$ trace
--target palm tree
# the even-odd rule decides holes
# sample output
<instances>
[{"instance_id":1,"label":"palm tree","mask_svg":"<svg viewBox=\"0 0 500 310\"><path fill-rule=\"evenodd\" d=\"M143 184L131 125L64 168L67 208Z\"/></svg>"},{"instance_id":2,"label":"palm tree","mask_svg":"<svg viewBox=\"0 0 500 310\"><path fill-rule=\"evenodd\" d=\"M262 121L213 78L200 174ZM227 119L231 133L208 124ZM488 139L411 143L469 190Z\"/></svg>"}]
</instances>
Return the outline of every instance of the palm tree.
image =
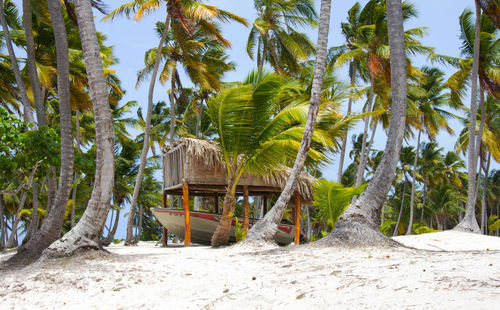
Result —
<instances>
[{"instance_id":1,"label":"palm tree","mask_svg":"<svg viewBox=\"0 0 500 310\"><path fill-rule=\"evenodd\" d=\"M314 9L313 1L309 0L254 0L254 6L257 11L258 16L252 26L247 42L247 52L251 59L257 58L258 72L259 77L262 74L264 62L270 63L274 70L278 74L283 72L294 73L299 70L299 62L307 60L310 55L314 53L314 46L308 39L306 34L298 32L294 27L315 27L317 24L317 14Z\"/></svg>"},{"instance_id":2,"label":"palm tree","mask_svg":"<svg viewBox=\"0 0 500 310\"><path fill-rule=\"evenodd\" d=\"M161 51L168 34L168 27L172 25L172 29L179 35L191 34L193 30L193 24L197 23L203 28L205 32L209 32L213 35L229 45L229 41L224 40L211 21L217 19L223 22L235 20L246 25L246 21L242 18L225 11L217 9L215 6L211 6L192 0L181 1L173 0L165 0L167 14L161 38L156 51ZM133 195L131 203L131 207L127 227L126 245L133 243L132 236L132 222L144 172L149 143L151 126L151 117L153 101L153 93L162 53L156 53L148 94L148 105L146 119L144 141L140 164ZM159 8L161 1L152 1L134 0L120 6L105 17L107 19L113 19L116 15L123 14L129 15L131 12L135 12L134 19L139 20L145 15Z\"/></svg>"},{"instance_id":3,"label":"palm tree","mask_svg":"<svg viewBox=\"0 0 500 310\"><path fill-rule=\"evenodd\" d=\"M96 170L94 182L94 188L86 209L78 224L60 239L52 244L47 250L47 255L66 255L71 254L78 249L99 248L98 242L108 214L112 194L114 174L114 135L108 99L108 92L102 62L99 54L99 46L97 38L91 4L90 0L77 0L75 8L77 15L83 54L85 61L89 82L89 88L93 103L96 126Z\"/></svg>"},{"instance_id":4,"label":"palm tree","mask_svg":"<svg viewBox=\"0 0 500 310\"><path fill-rule=\"evenodd\" d=\"M326 65L326 58L331 6L331 0L322 0L321 2L317 49L316 50L316 61L311 89L310 102L307 118L302 138L290 176L278 200L271 210L255 225L250 229L244 242L250 243L267 242L273 242L280 222L287 204L294 190L295 184L299 175L303 170L305 162L314 134L314 130L319 109L323 78Z\"/></svg>"},{"instance_id":5,"label":"palm tree","mask_svg":"<svg viewBox=\"0 0 500 310\"><path fill-rule=\"evenodd\" d=\"M432 141L441 128L446 129L450 134L454 131L448 126L447 117L454 116L442 108L450 104L449 95L443 93L446 86L444 83L444 73L436 68L423 67L421 71L423 74L420 85L418 86L419 92L416 94L410 94L409 99L410 105L416 105L409 113L409 124L416 128L418 132L417 137L416 154L414 158L410 206L410 213L409 228L406 235L411 235L414 215L414 205L415 195L417 166L419 155L421 137L421 133L425 131Z\"/></svg>"},{"instance_id":6,"label":"palm tree","mask_svg":"<svg viewBox=\"0 0 500 310\"><path fill-rule=\"evenodd\" d=\"M217 131L219 139L218 143L227 169L228 186L224 201L222 218L212 238L212 247L227 243L229 236L230 225L235 206L235 190L241 176L245 174L262 175L271 175L276 171L283 170L287 164L294 160L299 146L299 141L304 131L304 126L308 113L308 106L300 100L291 103L273 117L275 105L279 103L280 97L280 88L291 88L293 84L281 81L279 77L273 74L263 77L254 84L250 81L240 86L223 90L209 101L207 111ZM317 130L314 136L315 150L311 150L308 157L310 161L317 161L324 158L323 149L333 142L329 137L328 133L322 130Z\"/></svg>"},{"instance_id":7,"label":"palm tree","mask_svg":"<svg viewBox=\"0 0 500 310\"><path fill-rule=\"evenodd\" d=\"M498 0L479 0L479 4L481 7L484 13L486 14L499 30L500 30L500 1Z\"/></svg>"},{"instance_id":8,"label":"palm tree","mask_svg":"<svg viewBox=\"0 0 500 310\"><path fill-rule=\"evenodd\" d=\"M355 202L350 205L346 211L340 218L333 232L321 241L327 244L335 243L348 244L385 244L389 241L380 231L378 226L380 211L384 204L388 192L392 184L398 162L405 129L407 86L406 63L402 5L400 0L387 0L387 19L390 53L392 101L392 109L387 142L383 157L366 189Z\"/></svg>"}]
</instances>

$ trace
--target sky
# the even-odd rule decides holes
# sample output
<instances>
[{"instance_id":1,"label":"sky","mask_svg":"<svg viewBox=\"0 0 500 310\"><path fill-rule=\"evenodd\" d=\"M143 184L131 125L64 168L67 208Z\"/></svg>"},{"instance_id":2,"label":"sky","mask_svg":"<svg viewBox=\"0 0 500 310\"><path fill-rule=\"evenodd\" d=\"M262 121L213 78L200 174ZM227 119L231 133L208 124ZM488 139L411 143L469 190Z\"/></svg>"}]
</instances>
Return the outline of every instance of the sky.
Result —
<instances>
[{"instance_id":1,"label":"sky","mask_svg":"<svg viewBox=\"0 0 500 310\"><path fill-rule=\"evenodd\" d=\"M156 22L165 20L166 13L164 5L157 11L145 17L139 22L134 21L124 16L116 18L112 21L102 21L103 15L95 10L97 30L107 36L106 45L114 45L114 54L120 62L112 67L122 82L122 87L127 91L121 104L134 100L138 102L140 107L146 110L147 102L148 81L136 89L135 85L138 71L144 66L144 53L149 49L157 46L159 39L154 30ZM459 30L458 17L465 8L473 8L474 1L470 0L412 0L419 14L417 18L412 19L405 24L405 29L417 27L427 27L427 35L420 41L425 45L434 47L437 53L453 56L459 56L460 42L458 36ZM257 65L246 55L246 42L248 37L249 29L239 24L233 23L222 26L223 34L233 44L229 54L231 60L237 64L236 70L225 75L224 81L240 81ZM340 23L346 19L347 12L356 1L338 1L332 0L330 29L328 47L340 45L344 42L340 30ZM208 0L204 2L246 18L251 26L256 16L253 1L247 0ZM447 149L452 150L457 137L442 133L437 138L439 144ZM157 83L154 94L154 102L167 99L168 88ZM333 163L324 169L323 176L332 180L336 179L337 164L335 157ZM374 145L374 149L384 149L386 136L382 130L378 130ZM124 238L125 234L126 218L121 217L120 223L116 238ZM112 0L106 1L109 11L128 1ZM455 132L459 133L464 126L457 121L452 121L451 125ZM422 56L413 61L418 66L426 64L431 65ZM346 70L339 70L338 77L342 80L349 81ZM316 43L317 29L307 31L312 41ZM449 75L454 72L452 68L441 68ZM352 131L357 133L361 132L361 124ZM319 13L320 1L315 0L316 8ZM361 111L361 104L354 107L355 111ZM416 145L411 139L409 145ZM20 6L20 0L14 0ZM121 214L129 212L125 209ZM368 1L359 1L363 4Z\"/></svg>"}]
</instances>

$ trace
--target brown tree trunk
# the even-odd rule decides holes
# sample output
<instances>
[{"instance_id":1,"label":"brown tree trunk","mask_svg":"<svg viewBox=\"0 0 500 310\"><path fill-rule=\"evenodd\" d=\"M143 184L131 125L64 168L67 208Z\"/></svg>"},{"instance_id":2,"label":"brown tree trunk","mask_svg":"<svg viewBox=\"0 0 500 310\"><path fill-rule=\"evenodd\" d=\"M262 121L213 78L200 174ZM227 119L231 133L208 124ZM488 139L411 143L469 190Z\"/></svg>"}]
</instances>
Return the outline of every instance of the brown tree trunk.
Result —
<instances>
[{"instance_id":1,"label":"brown tree trunk","mask_svg":"<svg viewBox=\"0 0 500 310\"><path fill-rule=\"evenodd\" d=\"M422 130L419 130L417 140L417 146L415 150L415 157L413 165L412 184L411 192L410 209L410 213L409 224L408 229L406 235L411 235L412 231L413 220L414 214L414 206L416 182L416 173L419 154L420 142L421 134Z\"/></svg>"},{"instance_id":2,"label":"brown tree trunk","mask_svg":"<svg viewBox=\"0 0 500 310\"><path fill-rule=\"evenodd\" d=\"M26 235L23 240L23 244L27 242L36 232L38 229L38 222L39 224L38 213L39 204L38 197L38 193L37 182L33 179L32 186L32 212L31 219Z\"/></svg>"},{"instance_id":3,"label":"brown tree trunk","mask_svg":"<svg viewBox=\"0 0 500 310\"><path fill-rule=\"evenodd\" d=\"M5 224L3 208L3 197L0 197L0 250L4 249L5 247Z\"/></svg>"},{"instance_id":4,"label":"brown tree trunk","mask_svg":"<svg viewBox=\"0 0 500 310\"><path fill-rule=\"evenodd\" d=\"M26 199L26 193L24 190L21 194L21 197L20 202L11 227L11 233L7 241L6 246L8 249L17 245L14 238L16 236L17 232L18 225L21 218L20 213L24 206Z\"/></svg>"},{"instance_id":5,"label":"brown tree trunk","mask_svg":"<svg viewBox=\"0 0 500 310\"><path fill-rule=\"evenodd\" d=\"M331 6L331 0L321 0L320 18L318 32L318 39L316 55L316 63L314 69L313 81L311 89L311 97L309 110L302 140L292 171L282 192L273 208L249 230L246 239L242 241L242 244L257 243L274 243L279 224L289 201L295 189L297 178L303 169L307 153L310 146L318 112L321 93L321 88L325 71L326 58Z\"/></svg>"},{"instance_id":6,"label":"brown tree trunk","mask_svg":"<svg viewBox=\"0 0 500 310\"><path fill-rule=\"evenodd\" d=\"M211 239L211 244L214 248L228 243L230 236L230 232L231 224L234 213L236 202L236 198L233 189L235 181L236 180L232 179L228 183L226 193L224 199L223 206L223 210L222 214L221 219Z\"/></svg>"},{"instance_id":7,"label":"brown tree trunk","mask_svg":"<svg viewBox=\"0 0 500 310\"><path fill-rule=\"evenodd\" d=\"M39 257L44 249L60 237L61 230L64 220L64 216L69 196L72 181L74 153L73 149L72 126L70 101L69 78L69 56L67 38L65 25L59 0L49 0L48 5L54 33L56 50L58 95L59 99L61 147L61 164L59 182L55 198L53 204L47 212L45 219L39 231L23 245L19 248L17 254L10 259L14 261Z\"/></svg>"},{"instance_id":8,"label":"brown tree trunk","mask_svg":"<svg viewBox=\"0 0 500 310\"><path fill-rule=\"evenodd\" d=\"M119 207L116 211L115 219L111 230L106 238L99 243L103 246L108 246L113 242L117 229L119 221L120 209Z\"/></svg>"},{"instance_id":9,"label":"brown tree trunk","mask_svg":"<svg viewBox=\"0 0 500 310\"><path fill-rule=\"evenodd\" d=\"M392 109L387 142L382 159L366 189L360 196L355 203L351 204L339 220L331 234L317 242L322 244L351 245L386 245L394 243L382 234L378 226L380 212L393 181L398 163L405 129L407 87L406 64L404 41L404 32L401 0L387 0L387 12L390 55L390 62L392 73L391 87L392 91Z\"/></svg>"},{"instance_id":10,"label":"brown tree trunk","mask_svg":"<svg viewBox=\"0 0 500 310\"><path fill-rule=\"evenodd\" d=\"M127 229L125 245L130 245L134 243L133 234L133 222L135 215L135 210L143 177L149 145L149 141L151 132L151 118L153 102L153 93L162 53L161 53L168 31L170 16L167 14L163 33L157 48L157 54L155 60L154 68L152 74L148 94L148 105L145 123L145 127L144 138L139 168L135 182L132 199L130 205L130 209L127 222Z\"/></svg>"},{"instance_id":11,"label":"brown tree trunk","mask_svg":"<svg viewBox=\"0 0 500 310\"><path fill-rule=\"evenodd\" d=\"M95 119L96 141L96 169L93 190L85 212L77 225L61 238L55 242L44 252L44 256L53 256L70 255L79 249L100 248L98 241L110 207L110 203L114 181L114 135L108 97L108 90L105 79L96 33L90 0L77 0L75 6L76 10L84 60L89 81L89 89L93 105Z\"/></svg>"},{"instance_id":12,"label":"brown tree trunk","mask_svg":"<svg viewBox=\"0 0 500 310\"><path fill-rule=\"evenodd\" d=\"M468 189L466 209L465 215L462 221L454 228L455 230L479 233L480 229L475 216L475 197L474 188L475 190L477 160L475 156L476 150L475 140L476 134L475 130L477 115L477 93L480 44L480 31L481 9L477 0L475 1L476 9L476 18L473 60L471 78L471 103L470 108L469 131L468 158Z\"/></svg>"},{"instance_id":13,"label":"brown tree trunk","mask_svg":"<svg viewBox=\"0 0 500 310\"><path fill-rule=\"evenodd\" d=\"M401 218L404 205L406 190L406 178L404 181L400 207L399 213L395 228L393 234L393 236L397 236L398 234L398 230Z\"/></svg>"},{"instance_id":14,"label":"brown tree trunk","mask_svg":"<svg viewBox=\"0 0 500 310\"><path fill-rule=\"evenodd\" d=\"M481 233L488 235L487 218L487 205L486 198L487 184L490 165L491 156L491 152L488 156L486 167L484 170L484 174L483 189L482 198L481 219Z\"/></svg>"},{"instance_id":15,"label":"brown tree trunk","mask_svg":"<svg viewBox=\"0 0 500 310\"><path fill-rule=\"evenodd\" d=\"M7 22L5 18L4 9L4 0L0 0L0 23L3 29L5 42L8 51L9 57L16 82L24 112L23 114L25 122L35 123L34 121L30 103L27 94L26 90L17 61L17 59L13 47Z\"/></svg>"}]
</instances>

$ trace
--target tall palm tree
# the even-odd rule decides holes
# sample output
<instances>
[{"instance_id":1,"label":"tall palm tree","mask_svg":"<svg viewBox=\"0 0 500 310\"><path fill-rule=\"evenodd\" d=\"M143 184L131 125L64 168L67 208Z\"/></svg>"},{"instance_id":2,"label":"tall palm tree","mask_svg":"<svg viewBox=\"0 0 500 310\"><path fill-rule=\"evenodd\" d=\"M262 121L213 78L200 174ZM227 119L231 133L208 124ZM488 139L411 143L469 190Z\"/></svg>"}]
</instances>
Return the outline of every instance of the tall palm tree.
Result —
<instances>
[{"instance_id":1,"label":"tall palm tree","mask_svg":"<svg viewBox=\"0 0 500 310\"><path fill-rule=\"evenodd\" d=\"M350 244L385 244L389 241L382 234L378 226L380 211L384 204L388 192L392 184L398 162L405 129L407 86L406 61L404 37L403 14L401 0L387 0L387 22L389 39L391 76L392 106L388 137L383 157L366 189L356 201L350 205L346 211L340 218L333 232L321 240L327 244L333 243Z\"/></svg>"},{"instance_id":2,"label":"tall palm tree","mask_svg":"<svg viewBox=\"0 0 500 310\"><path fill-rule=\"evenodd\" d=\"M271 210L255 225L250 229L244 242L250 243L269 242L273 242L280 222L287 204L293 193L296 181L299 175L303 170L305 162L314 134L314 130L319 109L323 78L325 72L327 47L331 6L331 0L321 0L319 28L318 29L318 40L316 52L316 62L314 68L313 82L311 88L310 103L305 126L302 138L290 176L278 200Z\"/></svg>"},{"instance_id":3,"label":"tall palm tree","mask_svg":"<svg viewBox=\"0 0 500 310\"><path fill-rule=\"evenodd\" d=\"M13 259L38 257L50 244L59 238L64 219L64 214L66 209L73 176L74 157L70 95L69 70L69 55L66 28L59 0L49 0L48 5L50 13L56 46L57 62L57 86L59 100L61 147L61 164L59 182L54 202L47 215L39 231L32 237L24 245L20 247Z\"/></svg>"},{"instance_id":4,"label":"tall palm tree","mask_svg":"<svg viewBox=\"0 0 500 310\"><path fill-rule=\"evenodd\" d=\"M479 3L483 11L491 20L500 31L500 1L498 0L479 0Z\"/></svg>"},{"instance_id":5,"label":"tall palm tree","mask_svg":"<svg viewBox=\"0 0 500 310\"><path fill-rule=\"evenodd\" d=\"M108 90L105 79L94 22L94 18L90 0L77 0L75 6L82 45L82 49L89 81L89 89L93 103L96 126L96 170L92 194L85 211L78 224L60 239L52 244L47 250L47 255L66 255L71 254L78 249L99 248L98 242L109 210L114 181L114 135L108 98Z\"/></svg>"},{"instance_id":6,"label":"tall palm tree","mask_svg":"<svg viewBox=\"0 0 500 310\"><path fill-rule=\"evenodd\" d=\"M251 59L257 58L258 72L259 76L262 74L264 62L270 63L276 73L288 72L293 73L299 71L299 62L307 60L309 56L314 53L314 47L307 37L307 35L296 30L295 27L315 27L317 24L317 14L314 9L314 3L310 0L254 0L254 6L257 11L257 17L252 26L247 42L247 52Z\"/></svg>"}]
</instances>

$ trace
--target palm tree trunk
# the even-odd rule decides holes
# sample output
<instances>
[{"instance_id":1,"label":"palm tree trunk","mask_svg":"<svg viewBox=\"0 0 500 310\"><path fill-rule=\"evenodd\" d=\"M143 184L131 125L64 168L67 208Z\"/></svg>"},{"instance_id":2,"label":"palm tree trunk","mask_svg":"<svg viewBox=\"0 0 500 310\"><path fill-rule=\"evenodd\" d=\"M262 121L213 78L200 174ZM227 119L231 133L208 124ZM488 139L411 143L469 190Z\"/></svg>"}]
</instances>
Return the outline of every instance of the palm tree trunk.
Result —
<instances>
[{"instance_id":1,"label":"palm tree trunk","mask_svg":"<svg viewBox=\"0 0 500 310\"><path fill-rule=\"evenodd\" d=\"M26 193L24 190L21 195L20 203L19 203L17 211L15 215L15 218L12 224L11 229L11 233L8 240L7 239L6 247L9 248L14 247L16 244L14 238L15 237L17 233L17 229L19 222L21 218L20 213L24 206L26 199Z\"/></svg>"},{"instance_id":2,"label":"palm tree trunk","mask_svg":"<svg viewBox=\"0 0 500 310\"><path fill-rule=\"evenodd\" d=\"M488 231L487 224L487 210L486 199L487 183L489 171L491 157L491 153L489 153L488 156L487 163L486 167L484 171L485 172L484 176L483 187L482 199L481 218L481 231L483 234L487 234L487 229Z\"/></svg>"},{"instance_id":3,"label":"palm tree trunk","mask_svg":"<svg viewBox=\"0 0 500 310\"><path fill-rule=\"evenodd\" d=\"M393 236L397 236L401 217L404 205L406 189L406 178L405 178L403 186L403 190L401 200L400 208L398 217L395 228L393 234Z\"/></svg>"},{"instance_id":4,"label":"palm tree trunk","mask_svg":"<svg viewBox=\"0 0 500 310\"><path fill-rule=\"evenodd\" d=\"M27 242L19 248L17 254L11 259L15 260L35 258L41 255L42 251L48 247L53 242L59 238L64 220L64 216L69 196L72 181L74 160L70 98L69 81L69 56L66 30L59 0L48 0L48 6L55 38L56 50L57 72L57 79L59 103L60 121L61 149L61 164L59 182L53 205L51 206L39 231Z\"/></svg>"},{"instance_id":5,"label":"palm tree trunk","mask_svg":"<svg viewBox=\"0 0 500 310\"><path fill-rule=\"evenodd\" d=\"M236 203L236 198L233 189L235 186L235 180L233 177L228 183L226 193L224 199L223 206L223 210L222 214L221 219L211 239L211 244L214 248L225 244L229 241L230 235L230 229Z\"/></svg>"},{"instance_id":6,"label":"palm tree trunk","mask_svg":"<svg viewBox=\"0 0 500 310\"><path fill-rule=\"evenodd\" d=\"M367 157L366 138L367 140L368 129L371 117L367 115L364 118L364 126L362 144L362 151L361 149L360 159L356 176L355 183L355 187L359 186L362 182L365 168L365 157ZM368 105L366 111L368 113L372 112L372 108L374 96L374 79L372 75L370 75L370 83L371 83L368 101Z\"/></svg>"},{"instance_id":7,"label":"palm tree trunk","mask_svg":"<svg viewBox=\"0 0 500 310\"><path fill-rule=\"evenodd\" d=\"M379 245L391 243L380 231L378 225L380 213L393 181L398 162L405 129L407 87L406 64L406 59L404 45L404 32L401 0L387 0L387 11L390 54L390 64L392 72L391 86L392 92L392 106L388 137L383 157L366 189L360 196L356 202L350 205L346 211L340 218L331 234L319 241L326 244Z\"/></svg>"},{"instance_id":8,"label":"palm tree trunk","mask_svg":"<svg viewBox=\"0 0 500 310\"><path fill-rule=\"evenodd\" d=\"M143 208L142 204L139 204L139 217L137 225L137 233L135 237L134 243L136 244L139 242L141 233L142 231L143 213Z\"/></svg>"},{"instance_id":9,"label":"palm tree trunk","mask_svg":"<svg viewBox=\"0 0 500 310\"><path fill-rule=\"evenodd\" d=\"M271 53L272 54L275 66L275 73L277 74L281 74L281 67L279 63L279 59L277 54L276 51L274 44L270 43L269 46Z\"/></svg>"},{"instance_id":10,"label":"palm tree trunk","mask_svg":"<svg viewBox=\"0 0 500 310\"><path fill-rule=\"evenodd\" d=\"M30 77L30 82L33 94L34 99L34 103L37 119L38 127L45 126L47 125L46 117L40 83L38 78L37 71L35 56L35 46L32 27L32 13L30 5L30 0L23 0L23 23L25 31L27 52L27 61L28 69Z\"/></svg>"},{"instance_id":11,"label":"palm tree trunk","mask_svg":"<svg viewBox=\"0 0 500 310\"><path fill-rule=\"evenodd\" d=\"M478 161L481 163L481 154L482 136L484 128L485 122L486 117L484 101L484 91L482 86L480 86L480 104L481 116L479 128L476 138L475 147L474 157L475 159L474 163L476 164L476 169L478 166ZM477 184L476 185L476 189L474 192L474 201L477 201L478 194L479 188L479 180L481 172L481 164L480 164L479 164Z\"/></svg>"},{"instance_id":12,"label":"palm tree trunk","mask_svg":"<svg viewBox=\"0 0 500 310\"><path fill-rule=\"evenodd\" d=\"M131 245L133 242L133 221L135 214L135 206L136 206L143 177L146 161L149 146L149 142L151 130L151 118L153 102L153 93L162 53L161 53L168 31L170 16L171 15L167 14L163 33L158 45L154 68L153 70L148 93L148 105L145 126L144 139L138 173L135 182L133 194L130 206L130 210L127 225L127 229L125 245Z\"/></svg>"},{"instance_id":13,"label":"palm tree trunk","mask_svg":"<svg viewBox=\"0 0 500 310\"><path fill-rule=\"evenodd\" d=\"M337 183L341 183L342 176L343 170L343 166L347 144L348 131L346 131L345 135L342 140L342 144L340 156L339 160L339 164L337 176ZM351 74L350 86L353 88L355 83L355 74L357 69L356 62L352 62L351 69L352 69ZM348 101L348 105L346 114L349 115L351 112L353 98L351 96Z\"/></svg>"},{"instance_id":14,"label":"palm tree trunk","mask_svg":"<svg viewBox=\"0 0 500 310\"><path fill-rule=\"evenodd\" d=\"M417 145L415 151L415 156L413 169L412 182L411 195L410 206L410 210L409 227L407 231L406 235L410 235L412 233L412 229L414 213L415 188L416 186L416 173L419 154L420 142L421 134L422 130L419 130L417 140Z\"/></svg>"},{"instance_id":15,"label":"palm tree trunk","mask_svg":"<svg viewBox=\"0 0 500 310\"><path fill-rule=\"evenodd\" d=\"M476 170L477 160L475 156L476 152L475 147L475 141L476 133L475 129L477 116L477 104L476 106L477 93L480 44L480 37L481 11L478 0L475 1L476 11L476 18L473 60L471 78L471 103L470 108L469 131L468 158L468 189L466 209L465 215L463 219L454 229L462 231L474 232L479 233L480 229L475 216L475 197L474 193L476 178Z\"/></svg>"},{"instance_id":16,"label":"palm tree trunk","mask_svg":"<svg viewBox=\"0 0 500 310\"><path fill-rule=\"evenodd\" d=\"M77 0L75 6L82 45L82 49L89 83L89 87L95 118L96 144L96 169L93 190L85 212L77 225L61 238L55 242L45 251L44 255L51 256L71 255L78 249L100 248L98 241L100 237L100 233L105 223L109 209L114 181L114 135L108 97L108 90L105 79L96 33L90 0Z\"/></svg>"},{"instance_id":17,"label":"palm tree trunk","mask_svg":"<svg viewBox=\"0 0 500 310\"><path fill-rule=\"evenodd\" d=\"M4 0L0 0L0 23L3 29L6 46L8 51L11 64L14 75L23 107L24 115L24 119L26 122L35 123L34 121L30 103L29 101L24 83L22 79L20 70L18 65L16 56L13 47L7 22L5 18L4 9Z\"/></svg>"},{"instance_id":18,"label":"palm tree trunk","mask_svg":"<svg viewBox=\"0 0 500 310\"><path fill-rule=\"evenodd\" d=\"M282 192L273 208L259 221L250 229L243 243L252 243L269 242L273 243L281 220L284 212L291 197L295 190L295 185L297 178L303 169L307 153L309 149L315 125L318 112L321 92L321 88L325 71L328 37L330 18L331 4L331 0L322 0L321 3L316 60L314 71L309 110L302 140L295 162L288 180Z\"/></svg>"},{"instance_id":19,"label":"palm tree trunk","mask_svg":"<svg viewBox=\"0 0 500 310\"><path fill-rule=\"evenodd\" d=\"M422 208L420 220L422 222L424 219L424 214L425 206L427 195L427 187L424 182L423 200L422 203Z\"/></svg>"},{"instance_id":20,"label":"palm tree trunk","mask_svg":"<svg viewBox=\"0 0 500 310\"><path fill-rule=\"evenodd\" d=\"M118 208L116 212L115 219L111 230L106 238L99 243L103 246L109 246L114 239L114 237L116 233L119 221L120 208Z\"/></svg>"},{"instance_id":21,"label":"palm tree trunk","mask_svg":"<svg viewBox=\"0 0 500 310\"><path fill-rule=\"evenodd\" d=\"M71 223L71 228L73 228L76 224L75 218L76 200L76 196L78 184L77 184L79 176L77 172L75 172L74 177L74 182L72 194ZM75 117L76 137L75 136L76 143L76 147L78 152L81 152L80 146L81 142L79 114L79 109L78 106L75 113Z\"/></svg>"},{"instance_id":22,"label":"palm tree trunk","mask_svg":"<svg viewBox=\"0 0 500 310\"><path fill-rule=\"evenodd\" d=\"M201 123L203 108L203 99L201 99L199 104L197 116L196 123L195 136L198 140L199 137L199 134Z\"/></svg>"},{"instance_id":23,"label":"palm tree trunk","mask_svg":"<svg viewBox=\"0 0 500 310\"><path fill-rule=\"evenodd\" d=\"M2 203L3 199L3 194L1 198L0 196L0 250L5 248L5 222L4 218L3 205Z\"/></svg>"},{"instance_id":24,"label":"palm tree trunk","mask_svg":"<svg viewBox=\"0 0 500 310\"><path fill-rule=\"evenodd\" d=\"M39 224L38 213L39 204L38 197L38 193L37 182L33 179L32 186L32 212L30 224L25 237L23 240L23 244L27 242L36 232L38 229L38 222Z\"/></svg>"}]
</instances>

